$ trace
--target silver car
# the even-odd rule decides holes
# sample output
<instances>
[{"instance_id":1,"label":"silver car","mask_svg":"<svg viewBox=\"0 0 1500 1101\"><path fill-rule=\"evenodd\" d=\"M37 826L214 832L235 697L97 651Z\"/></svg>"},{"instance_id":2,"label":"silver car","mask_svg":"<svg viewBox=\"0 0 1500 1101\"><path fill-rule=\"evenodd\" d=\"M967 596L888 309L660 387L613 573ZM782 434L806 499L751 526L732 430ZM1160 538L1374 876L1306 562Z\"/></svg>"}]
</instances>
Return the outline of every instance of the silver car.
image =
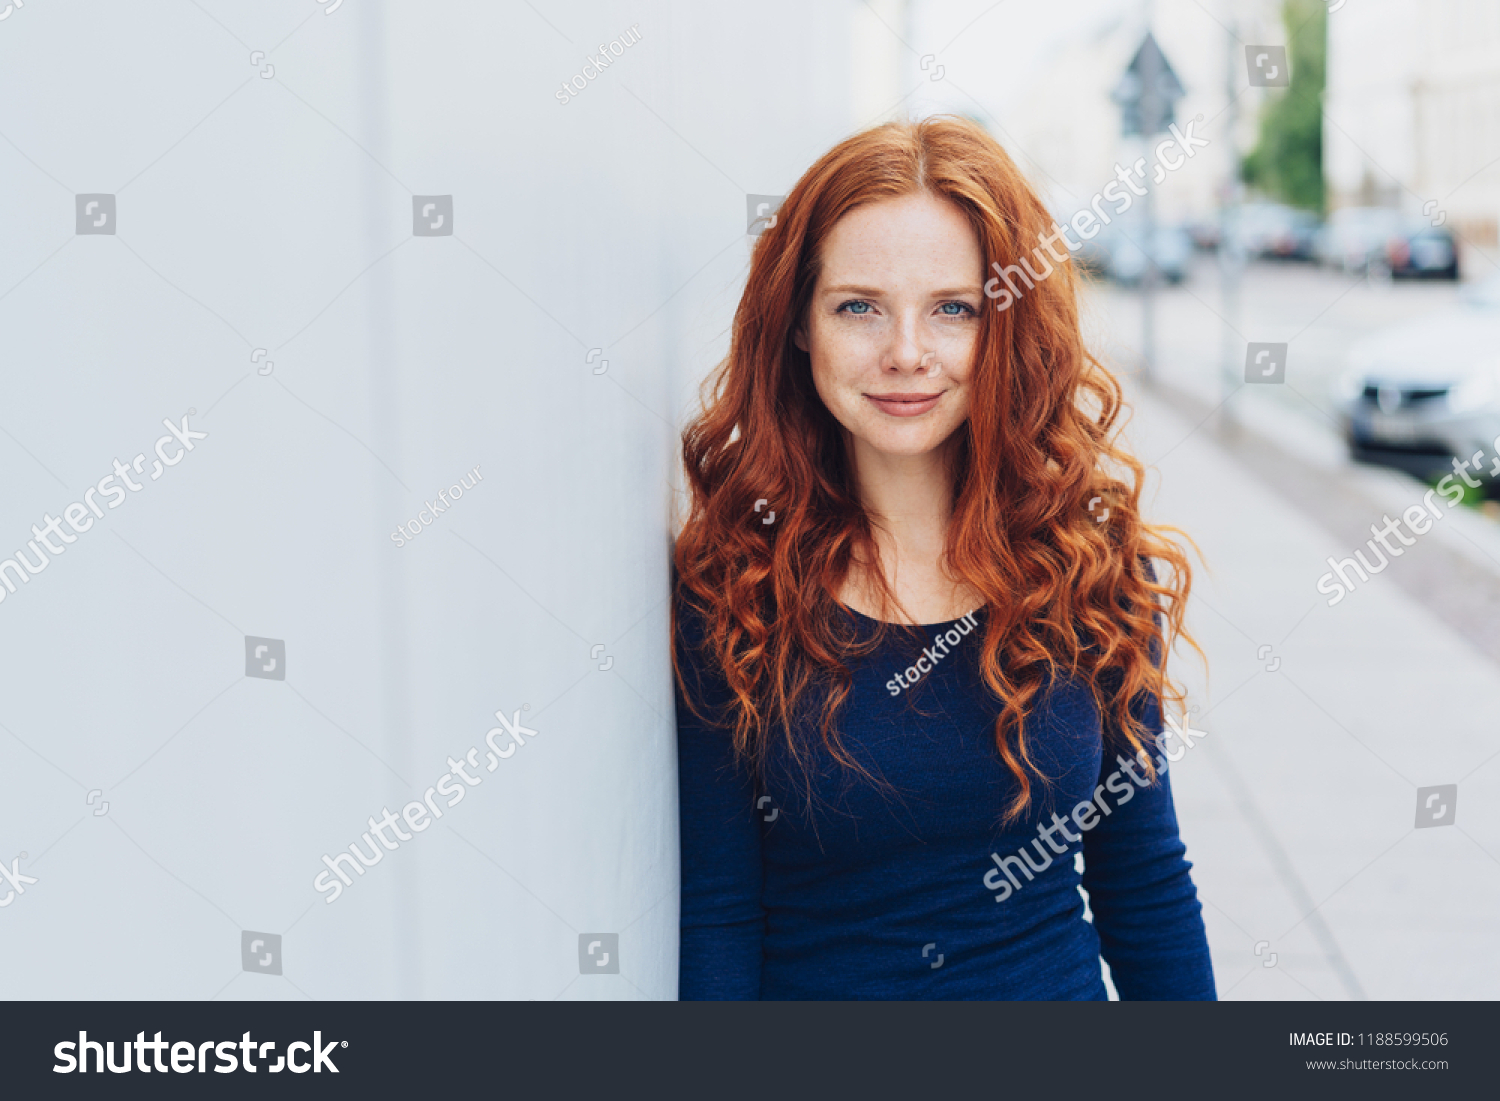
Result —
<instances>
[{"instance_id":1,"label":"silver car","mask_svg":"<svg viewBox=\"0 0 1500 1101\"><path fill-rule=\"evenodd\" d=\"M1500 278L1470 288L1462 304L1373 334L1350 347L1349 366L1334 388L1345 436L1353 459L1399 468L1423 479L1454 473L1454 459L1470 462L1478 451L1485 454L1470 475L1477 480L1495 480L1496 437L1500 434Z\"/></svg>"}]
</instances>

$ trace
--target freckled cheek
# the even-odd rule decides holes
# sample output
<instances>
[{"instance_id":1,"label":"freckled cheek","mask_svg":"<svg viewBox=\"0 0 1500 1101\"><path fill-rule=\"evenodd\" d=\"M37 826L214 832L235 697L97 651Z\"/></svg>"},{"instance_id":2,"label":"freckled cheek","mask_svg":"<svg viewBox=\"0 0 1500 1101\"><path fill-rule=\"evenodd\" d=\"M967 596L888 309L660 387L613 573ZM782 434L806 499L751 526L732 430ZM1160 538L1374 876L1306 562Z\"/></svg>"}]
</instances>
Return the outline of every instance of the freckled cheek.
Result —
<instances>
[{"instance_id":1,"label":"freckled cheek","mask_svg":"<svg viewBox=\"0 0 1500 1101\"><path fill-rule=\"evenodd\" d=\"M836 339L825 339L814 347L812 366L814 387L825 403L831 408L851 407L851 403L859 403L861 395L871 374L875 372L870 357L848 341Z\"/></svg>"},{"instance_id":2,"label":"freckled cheek","mask_svg":"<svg viewBox=\"0 0 1500 1101\"><path fill-rule=\"evenodd\" d=\"M858 385L872 372L878 373L887 344L866 328L841 329L834 325L820 333L820 341L815 347L815 364L821 374L836 384Z\"/></svg>"},{"instance_id":3,"label":"freckled cheek","mask_svg":"<svg viewBox=\"0 0 1500 1101\"><path fill-rule=\"evenodd\" d=\"M944 372L956 382L966 382L972 373L977 340L969 338L954 338L939 343L934 349L937 359L941 362Z\"/></svg>"}]
</instances>

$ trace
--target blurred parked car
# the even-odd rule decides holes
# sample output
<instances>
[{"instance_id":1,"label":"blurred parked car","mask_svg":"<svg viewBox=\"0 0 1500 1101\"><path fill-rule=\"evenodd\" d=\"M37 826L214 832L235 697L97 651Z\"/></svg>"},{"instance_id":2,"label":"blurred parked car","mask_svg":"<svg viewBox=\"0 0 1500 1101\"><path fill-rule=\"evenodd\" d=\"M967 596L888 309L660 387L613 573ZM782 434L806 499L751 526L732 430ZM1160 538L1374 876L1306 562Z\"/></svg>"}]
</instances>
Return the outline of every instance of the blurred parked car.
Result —
<instances>
[{"instance_id":1,"label":"blurred parked car","mask_svg":"<svg viewBox=\"0 0 1500 1101\"><path fill-rule=\"evenodd\" d=\"M1313 245L1314 257L1319 263L1353 273L1364 273L1369 270L1372 258L1385 263L1389 241L1402 235L1406 226L1400 212L1394 209L1373 207L1346 207L1333 212L1322 229L1316 234Z\"/></svg>"},{"instance_id":2,"label":"blurred parked car","mask_svg":"<svg viewBox=\"0 0 1500 1101\"><path fill-rule=\"evenodd\" d=\"M1186 227L1195 247L1201 250L1208 251L1216 250L1220 245L1222 233L1222 228L1219 220L1215 217L1210 216L1203 218L1198 218L1188 223Z\"/></svg>"},{"instance_id":3,"label":"blurred parked car","mask_svg":"<svg viewBox=\"0 0 1500 1101\"><path fill-rule=\"evenodd\" d=\"M1186 276L1193 251L1192 239L1185 228L1178 226L1157 226L1151 240L1151 257L1162 280L1174 284L1182 282ZM1144 278L1148 264L1144 231L1122 232L1110 237L1107 273L1112 280L1125 285L1136 285Z\"/></svg>"},{"instance_id":4,"label":"blurred parked car","mask_svg":"<svg viewBox=\"0 0 1500 1101\"><path fill-rule=\"evenodd\" d=\"M1312 248L1314 238L1321 224L1316 214L1303 210L1291 210L1283 223L1277 224L1272 233L1267 254L1279 258L1311 261L1313 255Z\"/></svg>"},{"instance_id":5,"label":"blurred parked car","mask_svg":"<svg viewBox=\"0 0 1500 1101\"><path fill-rule=\"evenodd\" d=\"M1124 285L1137 285L1146 273L1145 226L1137 219L1123 223L1118 220L1100 228L1093 238L1083 239L1082 246L1074 255L1075 262L1090 275L1111 280ZM1185 280L1193 251L1192 239L1185 227L1160 225L1155 230L1152 250L1161 281L1176 284Z\"/></svg>"},{"instance_id":6,"label":"blurred parked car","mask_svg":"<svg viewBox=\"0 0 1500 1101\"><path fill-rule=\"evenodd\" d=\"M1470 288L1461 304L1375 333L1350 347L1349 366L1334 387L1341 423L1353 459L1396 467L1423 479L1453 472L1453 460L1470 461L1478 451L1485 453L1471 477L1481 481L1495 455L1494 439L1500 434L1500 277Z\"/></svg>"},{"instance_id":7,"label":"blurred parked car","mask_svg":"<svg viewBox=\"0 0 1500 1101\"><path fill-rule=\"evenodd\" d=\"M1248 258L1273 257L1287 259L1311 259L1313 255L1313 241L1319 225L1316 214L1277 203L1255 202L1231 208L1225 215L1224 237L1231 246Z\"/></svg>"},{"instance_id":8,"label":"blurred parked car","mask_svg":"<svg viewBox=\"0 0 1500 1101\"><path fill-rule=\"evenodd\" d=\"M1393 277L1457 279L1459 274L1458 253L1456 239L1450 230L1419 222L1402 233L1389 239L1386 244L1386 263Z\"/></svg>"}]
</instances>

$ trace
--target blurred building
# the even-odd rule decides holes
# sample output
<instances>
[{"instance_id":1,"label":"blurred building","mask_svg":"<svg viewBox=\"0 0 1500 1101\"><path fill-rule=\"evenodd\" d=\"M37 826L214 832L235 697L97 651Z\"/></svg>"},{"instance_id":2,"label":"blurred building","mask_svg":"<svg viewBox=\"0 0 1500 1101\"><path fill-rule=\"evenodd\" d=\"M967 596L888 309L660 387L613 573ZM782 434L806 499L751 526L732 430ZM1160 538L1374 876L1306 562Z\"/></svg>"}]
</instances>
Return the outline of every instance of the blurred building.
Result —
<instances>
[{"instance_id":1,"label":"blurred building","mask_svg":"<svg viewBox=\"0 0 1500 1101\"><path fill-rule=\"evenodd\" d=\"M1254 144L1259 103L1267 90L1248 87L1244 44L1284 44L1285 34L1275 0L1158 0L1153 4L1123 3L1106 6L1092 29L1064 38L1020 101L1013 133L1055 210L1085 202L1114 178L1115 165L1140 157L1141 140L1120 137L1120 111L1109 96L1150 28L1186 92L1175 111L1179 126L1199 114L1194 136L1208 137L1214 144L1200 151L1189 169L1169 173L1156 189L1158 218L1170 222L1201 218L1215 211L1223 185L1234 176L1239 157Z\"/></svg>"},{"instance_id":2,"label":"blurred building","mask_svg":"<svg viewBox=\"0 0 1500 1101\"><path fill-rule=\"evenodd\" d=\"M1386 205L1445 221L1471 246L1495 247L1500 214L1500 66L1500 6L1492 0L1434 0L1417 6L1404 0L1369 0L1330 14L1328 21L1328 65L1324 120L1324 168L1331 206Z\"/></svg>"}]
</instances>

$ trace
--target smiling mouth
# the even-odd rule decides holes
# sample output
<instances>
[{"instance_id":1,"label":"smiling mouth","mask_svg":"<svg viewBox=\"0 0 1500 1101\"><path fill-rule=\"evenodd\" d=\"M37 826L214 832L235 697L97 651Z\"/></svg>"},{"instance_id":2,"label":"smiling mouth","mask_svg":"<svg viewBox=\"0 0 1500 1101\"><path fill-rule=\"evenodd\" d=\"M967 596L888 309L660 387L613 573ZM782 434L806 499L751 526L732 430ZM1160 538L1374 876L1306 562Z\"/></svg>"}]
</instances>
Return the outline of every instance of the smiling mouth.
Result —
<instances>
[{"instance_id":1,"label":"smiling mouth","mask_svg":"<svg viewBox=\"0 0 1500 1101\"><path fill-rule=\"evenodd\" d=\"M867 394L864 396L879 409L889 415L905 417L916 416L926 412L935 407L942 395L941 391L933 394L903 393L884 395Z\"/></svg>"}]
</instances>

